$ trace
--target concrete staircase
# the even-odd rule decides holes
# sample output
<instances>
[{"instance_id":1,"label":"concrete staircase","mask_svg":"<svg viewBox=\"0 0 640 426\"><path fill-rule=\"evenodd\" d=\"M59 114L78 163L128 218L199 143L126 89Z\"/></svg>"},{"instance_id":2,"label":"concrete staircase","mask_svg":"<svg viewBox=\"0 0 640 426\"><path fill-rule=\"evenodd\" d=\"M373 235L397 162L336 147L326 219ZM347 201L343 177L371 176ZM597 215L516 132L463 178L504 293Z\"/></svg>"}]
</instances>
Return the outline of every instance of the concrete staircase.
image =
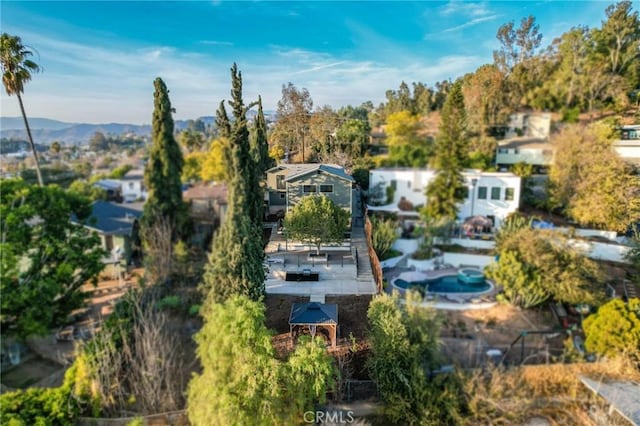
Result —
<instances>
[{"instance_id":1,"label":"concrete staircase","mask_svg":"<svg viewBox=\"0 0 640 426\"><path fill-rule=\"evenodd\" d=\"M374 281L371 265L369 257L364 228L360 227L354 227L352 230L352 253L357 262L357 281L369 283ZM357 257L355 256L357 251Z\"/></svg>"}]
</instances>

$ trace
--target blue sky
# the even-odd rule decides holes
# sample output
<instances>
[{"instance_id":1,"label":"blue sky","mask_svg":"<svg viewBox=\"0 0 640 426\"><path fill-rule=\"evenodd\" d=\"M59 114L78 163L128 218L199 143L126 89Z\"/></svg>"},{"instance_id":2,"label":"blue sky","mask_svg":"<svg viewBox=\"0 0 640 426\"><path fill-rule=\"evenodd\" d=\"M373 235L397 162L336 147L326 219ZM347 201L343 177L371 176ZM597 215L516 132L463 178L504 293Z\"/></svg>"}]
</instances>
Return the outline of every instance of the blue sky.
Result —
<instances>
[{"instance_id":1,"label":"blue sky","mask_svg":"<svg viewBox=\"0 0 640 426\"><path fill-rule=\"evenodd\" d=\"M221 1L161 2L58 2L15 2L3 0L0 4L0 23L3 31L19 37L38 52L36 59L44 69L25 88L24 100L28 115L74 122L113 122L150 123L153 104L153 78L161 76L169 88L177 120L214 114L220 100L229 98L231 64L235 61L243 73L245 103L262 95L266 109L275 109L284 83L291 82L310 91L315 106L330 105L336 108L347 104L358 105L365 101L382 102L386 89L397 89L401 81L421 81L431 85L443 79L454 79L492 60L492 51L499 47L495 35L500 25L533 14L540 25L544 46L575 25L600 26L608 2L511 1L507 2L230 2ZM20 114L17 100L2 93L1 116L16 116Z\"/></svg>"}]
</instances>

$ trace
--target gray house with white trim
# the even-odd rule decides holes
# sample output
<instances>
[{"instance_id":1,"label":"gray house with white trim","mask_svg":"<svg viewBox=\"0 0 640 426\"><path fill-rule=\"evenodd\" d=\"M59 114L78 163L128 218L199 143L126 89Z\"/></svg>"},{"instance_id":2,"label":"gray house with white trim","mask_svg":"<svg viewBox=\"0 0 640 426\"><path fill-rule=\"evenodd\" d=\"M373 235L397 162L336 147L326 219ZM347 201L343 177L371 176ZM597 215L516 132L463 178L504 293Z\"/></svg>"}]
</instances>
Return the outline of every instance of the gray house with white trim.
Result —
<instances>
[{"instance_id":1,"label":"gray house with white trim","mask_svg":"<svg viewBox=\"0 0 640 426\"><path fill-rule=\"evenodd\" d=\"M267 190L265 194L269 214L283 214L297 204L305 195L324 195L351 214L352 204L352 187L354 180L341 166L326 164L282 164L267 170Z\"/></svg>"}]
</instances>

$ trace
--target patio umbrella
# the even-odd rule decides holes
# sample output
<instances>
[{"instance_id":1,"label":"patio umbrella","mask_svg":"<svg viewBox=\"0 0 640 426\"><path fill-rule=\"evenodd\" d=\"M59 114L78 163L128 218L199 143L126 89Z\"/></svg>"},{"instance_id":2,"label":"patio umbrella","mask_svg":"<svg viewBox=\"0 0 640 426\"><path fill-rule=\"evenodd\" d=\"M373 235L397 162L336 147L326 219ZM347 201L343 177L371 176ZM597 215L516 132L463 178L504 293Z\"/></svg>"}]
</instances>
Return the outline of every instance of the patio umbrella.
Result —
<instances>
[{"instance_id":1,"label":"patio umbrella","mask_svg":"<svg viewBox=\"0 0 640 426\"><path fill-rule=\"evenodd\" d=\"M479 228L489 227L493 226L493 222L485 216L477 215L466 218L463 224L463 228L466 230L473 230Z\"/></svg>"}]
</instances>

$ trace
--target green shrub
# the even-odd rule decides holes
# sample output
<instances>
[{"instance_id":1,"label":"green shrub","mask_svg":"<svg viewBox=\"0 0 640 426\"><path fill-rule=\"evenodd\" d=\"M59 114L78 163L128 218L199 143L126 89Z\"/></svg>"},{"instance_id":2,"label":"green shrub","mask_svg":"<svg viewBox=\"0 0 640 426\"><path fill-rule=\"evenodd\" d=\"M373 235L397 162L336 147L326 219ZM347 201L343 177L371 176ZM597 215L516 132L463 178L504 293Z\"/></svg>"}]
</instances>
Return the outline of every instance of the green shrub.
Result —
<instances>
[{"instance_id":1,"label":"green shrub","mask_svg":"<svg viewBox=\"0 0 640 426\"><path fill-rule=\"evenodd\" d=\"M161 299L160 300L157 304L158 309L162 310L167 309L178 309L182 305L182 301L180 297L175 295L171 296L167 296Z\"/></svg>"},{"instance_id":2,"label":"green shrub","mask_svg":"<svg viewBox=\"0 0 640 426\"><path fill-rule=\"evenodd\" d=\"M200 313L201 307L202 306L198 304L194 304L189 307L189 312L188 310L189 315L196 316Z\"/></svg>"}]
</instances>

